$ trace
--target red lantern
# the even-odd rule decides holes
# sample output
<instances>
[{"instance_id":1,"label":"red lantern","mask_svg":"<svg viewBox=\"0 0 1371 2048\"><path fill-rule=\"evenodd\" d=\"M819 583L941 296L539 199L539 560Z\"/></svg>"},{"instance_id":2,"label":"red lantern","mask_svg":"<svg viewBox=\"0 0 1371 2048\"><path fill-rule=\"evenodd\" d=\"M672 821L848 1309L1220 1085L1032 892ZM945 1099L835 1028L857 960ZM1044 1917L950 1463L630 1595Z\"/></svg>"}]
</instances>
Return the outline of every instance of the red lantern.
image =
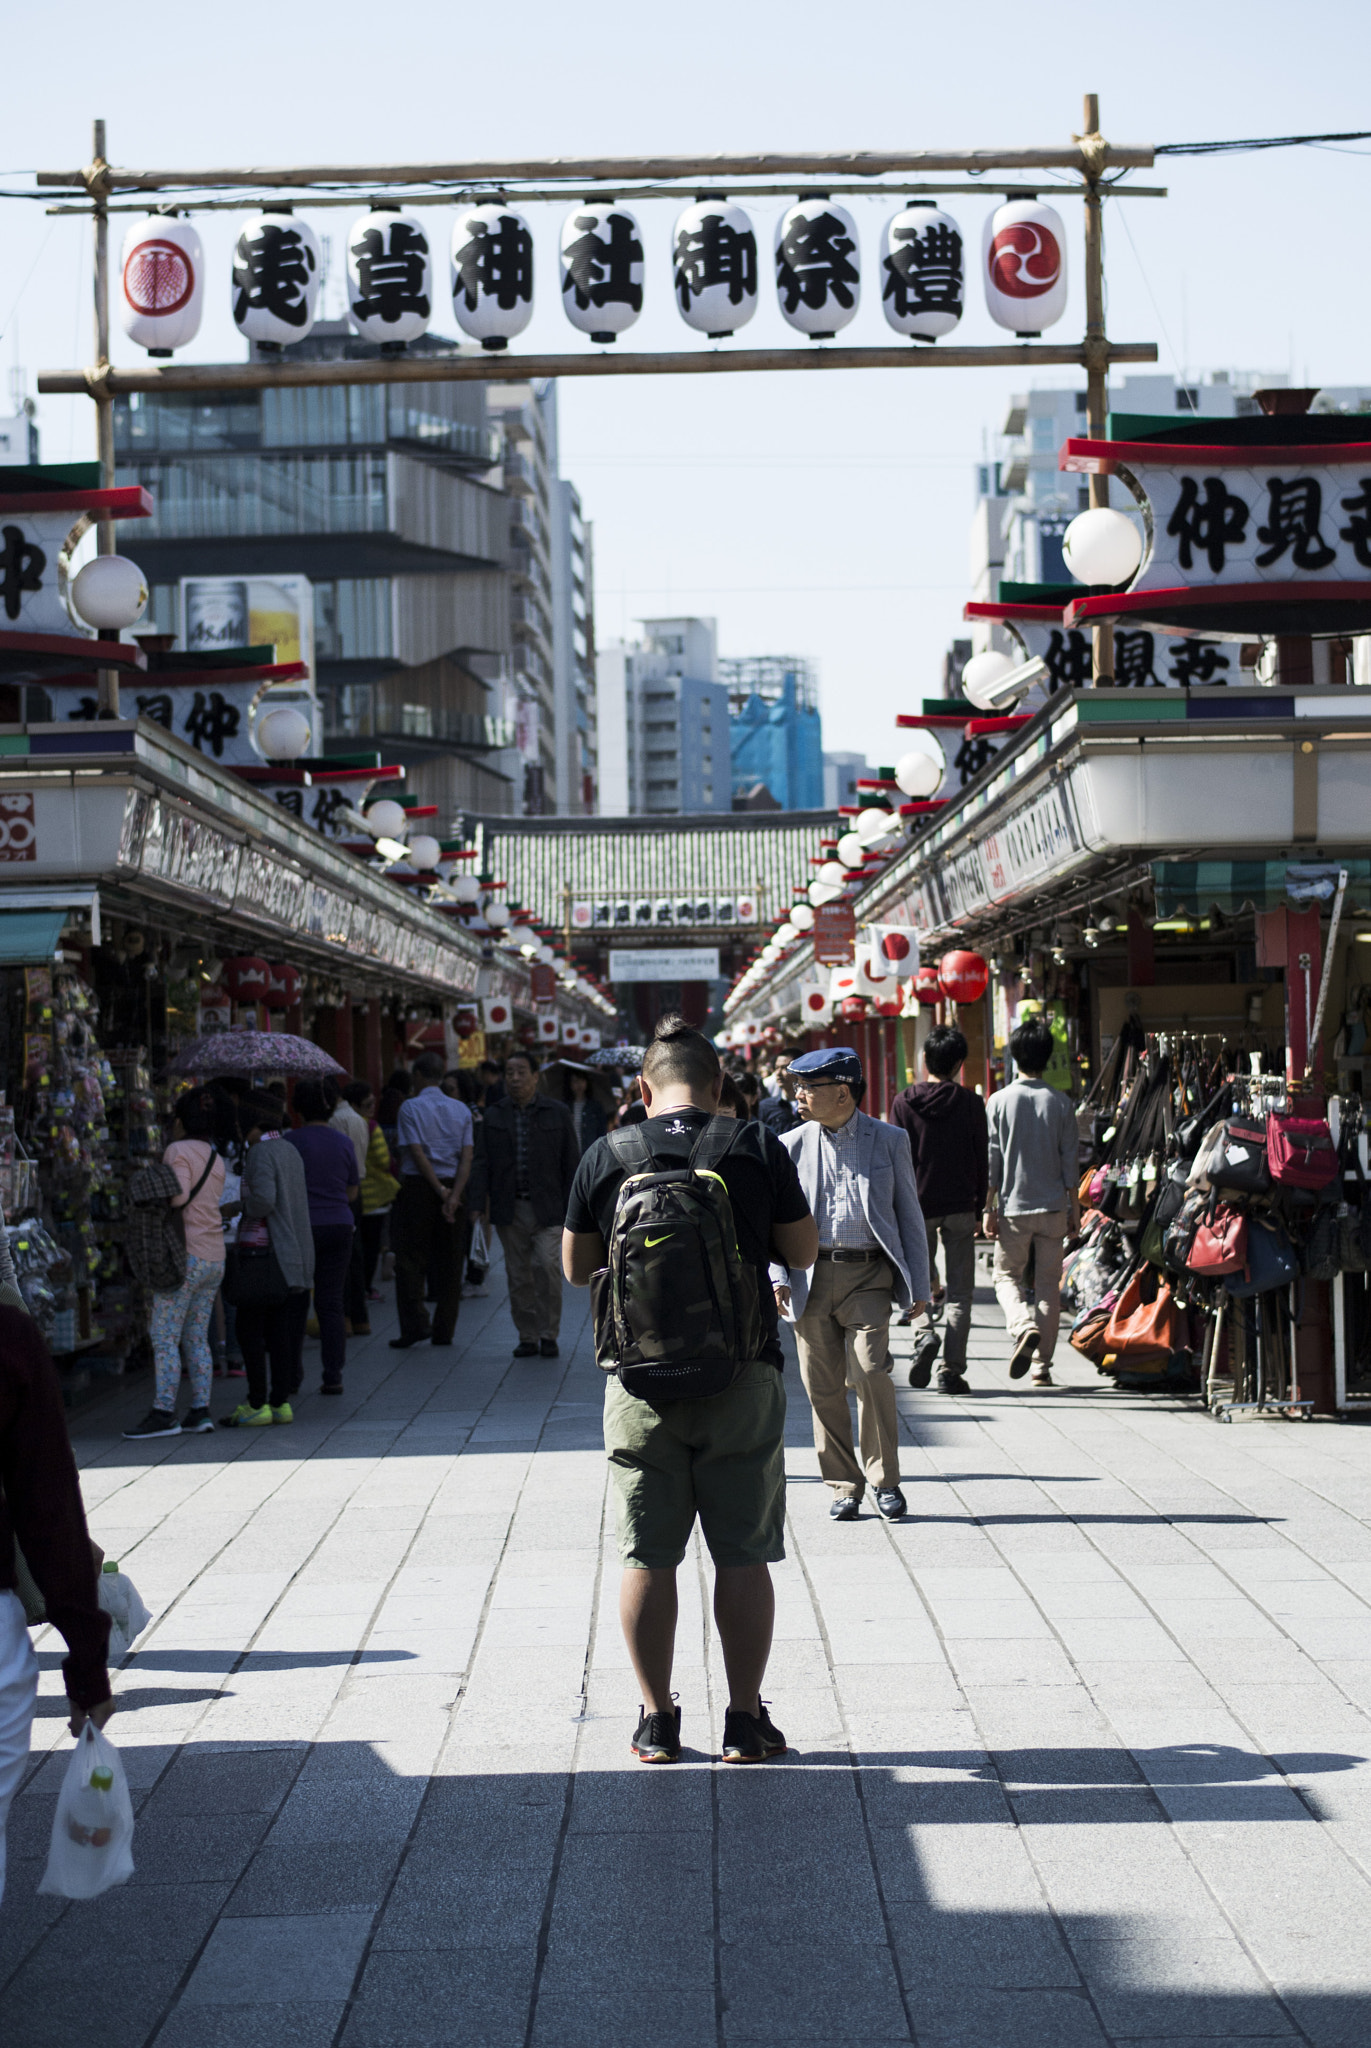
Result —
<instances>
[{"instance_id":1,"label":"red lantern","mask_svg":"<svg viewBox=\"0 0 1371 2048\"><path fill-rule=\"evenodd\" d=\"M962 1004L974 1003L983 996L989 981L989 966L985 959L976 952L957 950L943 955L938 967L937 976L943 992L949 1000Z\"/></svg>"},{"instance_id":2,"label":"red lantern","mask_svg":"<svg viewBox=\"0 0 1371 2048\"><path fill-rule=\"evenodd\" d=\"M224 961L220 979L234 1001L243 1004L266 1002L273 971L265 960L254 956L243 956Z\"/></svg>"},{"instance_id":3,"label":"red lantern","mask_svg":"<svg viewBox=\"0 0 1371 2048\"><path fill-rule=\"evenodd\" d=\"M921 967L915 975L913 984L914 992L919 1003L924 1006L934 1006L943 999L943 990L940 982L938 969L929 965Z\"/></svg>"},{"instance_id":4,"label":"red lantern","mask_svg":"<svg viewBox=\"0 0 1371 2048\"><path fill-rule=\"evenodd\" d=\"M840 1005L840 1014L844 1022L859 1022L865 1017L867 1009L866 998L859 996L851 996L843 999Z\"/></svg>"},{"instance_id":5,"label":"red lantern","mask_svg":"<svg viewBox=\"0 0 1371 2048\"><path fill-rule=\"evenodd\" d=\"M270 976L265 999L269 1008L276 1010L285 1010L294 1006L298 999L301 981L300 971L287 963L275 963L270 966Z\"/></svg>"},{"instance_id":6,"label":"red lantern","mask_svg":"<svg viewBox=\"0 0 1371 2048\"><path fill-rule=\"evenodd\" d=\"M895 1018L901 1014L903 1005L900 999L884 999L878 999L875 1006L878 1014L886 1018Z\"/></svg>"}]
</instances>

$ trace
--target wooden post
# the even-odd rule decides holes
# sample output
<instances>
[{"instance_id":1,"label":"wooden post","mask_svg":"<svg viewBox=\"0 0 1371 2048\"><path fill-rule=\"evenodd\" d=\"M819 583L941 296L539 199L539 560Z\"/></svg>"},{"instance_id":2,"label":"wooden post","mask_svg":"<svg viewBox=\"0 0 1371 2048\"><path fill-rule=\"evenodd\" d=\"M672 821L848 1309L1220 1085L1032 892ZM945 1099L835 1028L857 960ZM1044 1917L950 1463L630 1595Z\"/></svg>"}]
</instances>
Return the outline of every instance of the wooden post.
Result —
<instances>
[{"instance_id":1,"label":"wooden post","mask_svg":"<svg viewBox=\"0 0 1371 2048\"><path fill-rule=\"evenodd\" d=\"M94 201L94 265L93 272L95 360L97 373L108 372L110 339L109 305L106 128L103 118L93 123L92 163L85 174L85 183ZM101 380L95 388L97 445L101 489L112 489L115 479L112 395ZM118 670L97 671L97 704L99 717L117 719L121 716ZM98 523L97 540L98 554L107 556L116 553L114 522L105 518Z\"/></svg>"},{"instance_id":2,"label":"wooden post","mask_svg":"<svg viewBox=\"0 0 1371 2048\"><path fill-rule=\"evenodd\" d=\"M1086 94L1084 101L1084 133L1078 138L1085 166L1085 276L1086 326L1084 351L1087 374L1087 433L1093 439L1104 439L1107 423L1107 383L1109 356L1105 319L1101 179L1108 148L1099 132L1099 95ZM1092 685L1114 683L1114 629L1112 623L1101 623L1092 629ZM1089 480L1090 508L1109 505L1109 478L1093 474Z\"/></svg>"}]
</instances>

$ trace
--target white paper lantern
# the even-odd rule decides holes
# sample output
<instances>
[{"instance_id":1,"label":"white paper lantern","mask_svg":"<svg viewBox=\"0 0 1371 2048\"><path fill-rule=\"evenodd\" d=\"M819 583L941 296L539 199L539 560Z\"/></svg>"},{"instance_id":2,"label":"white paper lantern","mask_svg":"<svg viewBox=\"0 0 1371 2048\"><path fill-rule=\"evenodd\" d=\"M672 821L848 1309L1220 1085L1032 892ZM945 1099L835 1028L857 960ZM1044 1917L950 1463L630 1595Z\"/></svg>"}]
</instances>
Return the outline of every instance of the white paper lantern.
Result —
<instances>
[{"instance_id":1,"label":"white paper lantern","mask_svg":"<svg viewBox=\"0 0 1371 2048\"><path fill-rule=\"evenodd\" d=\"M797 927L788 919L779 926L774 936L774 941L777 946L783 948L787 947L794 942L798 935Z\"/></svg>"},{"instance_id":2,"label":"white paper lantern","mask_svg":"<svg viewBox=\"0 0 1371 2048\"><path fill-rule=\"evenodd\" d=\"M142 615L148 601L148 588L142 571L136 563L119 555L95 556L78 572L70 588L70 606L85 623L103 632L118 631L134 624Z\"/></svg>"},{"instance_id":3,"label":"white paper lantern","mask_svg":"<svg viewBox=\"0 0 1371 2048\"><path fill-rule=\"evenodd\" d=\"M533 312L533 239L526 219L510 207L491 203L468 206L459 212L453 228L451 247L451 287L454 313L460 327L488 350L498 351L528 326Z\"/></svg>"},{"instance_id":4,"label":"white paper lantern","mask_svg":"<svg viewBox=\"0 0 1371 2048\"><path fill-rule=\"evenodd\" d=\"M811 931L815 922L813 909L809 904L801 902L793 906L790 913L790 921L800 933Z\"/></svg>"},{"instance_id":5,"label":"white paper lantern","mask_svg":"<svg viewBox=\"0 0 1371 2048\"><path fill-rule=\"evenodd\" d=\"M432 262L428 235L420 222L395 206L381 205L357 219L349 232L347 266L350 317L360 336L394 349L420 337L428 328L433 304Z\"/></svg>"},{"instance_id":6,"label":"white paper lantern","mask_svg":"<svg viewBox=\"0 0 1371 2048\"><path fill-rule=\"evenodd\" d=\"M191 222L169 217L154 216L131 224L122 247L119 305L121 323L127 335L154 356L165 356L195 340L201 325L204 291L203 251L199 234Z\"/></svg>"},{"instance_id":7,"label":"white paper lantern","mask_svg":"<svg viewBox=\"0 0 1371 2048\"><path fill-rule=\"evenodd\" d=\"M914 201L882 226L880 249L883 309L888 323L897 333L932 342L954 330L964 310L965 278L963 239L954 219L931 203Z\"/></svg>"},{"instance_id":8,"label":"white paper lantern","mask_svg":"<svg viewBox=\"0 0 1371 2048\"><path fill-rule=\"evenodd\" d=\"M848 879L847 868L841 861L827 861L819 869L818 879L837 890L841 891L846 885Z\"/></svg>"},{"instance_id":9,"label":"white paper lantern","mask_svg":"<svg viewBox=\"0 0 1371 2048\"><path fill-rule=\"evenodd\" d=\"M407 816L403 806L392 800L379 800L368 806L363 815L369 829L375 837L400 838L406 830Z\"/></svg>"},{"instance_id":10,"label":"white paper lantern","mask_svg":"<svg viewBox=\"0 0 1371 2048\"><path fill-rule=\"evenodd\" d=\"M311 731L308 719L298 710L290 705L267 709L256 720L253 735L262 754L268 761L296 761L309 750Z\"/></svg>"},{"instance_id":11,"label":"white paper lantern","mask_svg":"<svg viewBox=\"0 0 1371 2048\"><path fill-rule=\"evenodd\" d=\"M1136 572L1142 559L1142 538L1137 527L1124 512L1106 507L1097 507L1079 513L1068 525L1062 539L1063 558L1072 575L1084 584L1117 586L1128 582Z\"/></svg>"},{"instance_id":12,"label":"white paper lantern","mask_svg":"<svg viewBox=\"0 0 1371 2048\"><path fill-rule=\"evenodd\" d=\"M321 271L320 247L313 229L286 207L274 206L245 227L236 244L232 274L234 323L248 340L269 353L307 337L315 322Z\"/></svg>"},{"instance_id":13,"label":"white paper lantern","mask_svg":"<svg viewBox=\"0 0 1371 2048\"><path fill-rule=\"evenodd\" d=\"M758 304L757 239L747 212L725 200L703 199L681 213L673 231L673 280L679 311L688 326L713 338L726 338L751 320Z\"/></svg>"},{"instance_id":14,"label":"white paper lantern","mask_svg":"<svg viewBox=\"0 0 1371 2048\"><path fill-rule=\"evenodd\" d=\"M775 236L776 281L781 312L788 323L812 339L829 339L856 316L860 299L859 245L855 220L842 206L820 198L800 200L779 218Z\"/></svg>"},{"instance_id":15,"label":"white paper lantern","mask_svg":"<svg viewBox=\"0 0 1371 2048\"><path fill-rule=\"evenodd\" d=\"M983 271L988 309L994 322L1025 338L1037 335L1060 319L1067 304L1067 270L1065 230L1061 217L1053 208L1035 200L1003 203L987 218L983 238Z\"/></svg>"},{"instance_id":16,"label":"white paper lantern","mask_svg":"<svg viewBox=\"0 0 1371 2048\"><path fill-rule=\"evenodd\" d=\"M493 931L501 931L508 927L510 920L510 915L506 906L497 900L486 903L483 913L487 924Z\"/></svg>"},{"instance_id":17,"label":"white paper lantern","mask_svg":"<svg viewBox=\"0 0 1371 2048\"><path fill-rule=\"evenodd\" d=\"M865 808L859 812L855 822L856 837L868 851L891 834L892 824L898 829L898 822L888 810L874 806Z\"/></svg>"},{"instance_id":18,"label":"white paper lantern","mask_svg":"<svg viewBox=\"0 0 1371 2048\"><path fill-rule=\"evenodd\" d=\"M921 750L914 750L900 757L895 769L895 779L902 792L912 799L918 800L932 797L942 781L944 770L941 755L935 757L932 753Z\"/></svg>"},{"instance_id":19,"label":"white paper lantern","mask_svg":"<svg viewBox=\"0 0 1371 2048\"><path fill-rule=\"evenodd\" d=\"M849 831L840 836L837 846L838 865L843 869L861 866L865 860L866 848L855 831Z\"/></svg>"},{"instance_id":20,"label":"white paper lantern","mask_svg":"<svg viewBox=\"0 0 1371 2048\"><path fill-rule=\"evenodd\" d=\"M417 834L408 843L408 855L411 866L420 871L427 872L436 869L442 853L441 842L430 834Z\"/></svg>"},{"instance_id":21,"label":"white paper lantern","mask_svg":"<svg viewBox=\"0 0 1371 2048\"><path fill-rule=\"evenodd\" d=\"M971 658L963 667L961 681L963 694L971 703L984 710L994 710L993 698L987 693L1019 666L1011 657L998 652L988 651Z\"/></svg>"},{"instance_id":22,"label":"white paper lantern","mask_svg":"<svg viewBox=\"0 0 1371 2048\"><path fill-rule=\"evenodd\" d=\"M561 283L564 311L572 325L598 343L611 343L639 317L643 302L644 254L641 231L635 217L623 207L592 201L573 209L564 222L561 235Z\"/></svg>"},{"instance_id":23,"label":"white paper lantern","mask_svg":"<svg viewBox=\"0 0 1371 2048\"><path fill-rule=\"evenodd\" d=\"M453 878L452 885L453 895L461 905L475 905L480 899L480 886L476 877L470 874L462 873Z\"/></svg>"}]
</instances>

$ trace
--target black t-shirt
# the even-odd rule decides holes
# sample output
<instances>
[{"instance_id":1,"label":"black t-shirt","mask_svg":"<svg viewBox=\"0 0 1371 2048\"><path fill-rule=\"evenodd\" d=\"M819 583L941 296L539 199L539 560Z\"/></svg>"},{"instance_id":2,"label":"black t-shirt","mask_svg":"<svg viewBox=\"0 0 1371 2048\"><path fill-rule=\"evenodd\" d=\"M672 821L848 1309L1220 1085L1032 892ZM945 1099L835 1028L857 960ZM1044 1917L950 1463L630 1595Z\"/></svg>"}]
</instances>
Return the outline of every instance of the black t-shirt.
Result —
<instances>
[{"instance_id":1,"label":"black t-shirt","mask_svg":"<svg viewBox=\"0 0 1371 2048\"><path fill-rule=\"evenodd\" d=\"M783 1365L775 1301L768 1273L772 1225L804 1221L811 1213L789 1153L760 1122L740 1123L733 1146L716 1168L728 1190L740 1252L758 1271L759 1304L764 1332L763 1357L778 1367ZM608 1244L624 1170L605 1137L591 1146L580 1161L569 1200L566 1229L575 1234L599 1233ZM709 1115L704 1111L689 1107L652 1116L640 1127L656 1161L662 1168L685 1163Z\"/></svg>"}]
</instances>

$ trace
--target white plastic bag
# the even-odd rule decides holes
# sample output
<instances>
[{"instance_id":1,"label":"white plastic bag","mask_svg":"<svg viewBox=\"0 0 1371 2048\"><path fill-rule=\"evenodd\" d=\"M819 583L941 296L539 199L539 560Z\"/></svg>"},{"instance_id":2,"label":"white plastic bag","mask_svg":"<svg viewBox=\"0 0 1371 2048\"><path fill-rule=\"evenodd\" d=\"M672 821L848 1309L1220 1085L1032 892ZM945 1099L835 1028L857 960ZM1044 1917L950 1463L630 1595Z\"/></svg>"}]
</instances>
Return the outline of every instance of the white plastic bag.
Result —
<instances>
[{"instance_id":1,"label":"white plastic bag","mask_svg":"<svg viewBox=\"0 0 1371 2048\"><path fill-rule=\"evenodd\" d=\"M134 1868L132 1849L134 1818L126 1775L119 1754L109 1739L88 1720L84 1725L64 1778L53 1822L48 1860L38 1892L73 1899L91 1899L132 1876Z\"/></svg>"},{"instance_id":2,"label":"white plastic bag","mask_svg":"<svg viewBox=\"0 0 1371 2048\"><path fill-rule=\"evenodd\" d=\"M121 1662L128 1653L134 1639L147 1625L151 1616L131 1580L121 1572L112 1572L107 1569L102 1571L97 1582L99 1605L112 1618L107 1660L111 1667Z\"/></svg>"}]
</instances>

